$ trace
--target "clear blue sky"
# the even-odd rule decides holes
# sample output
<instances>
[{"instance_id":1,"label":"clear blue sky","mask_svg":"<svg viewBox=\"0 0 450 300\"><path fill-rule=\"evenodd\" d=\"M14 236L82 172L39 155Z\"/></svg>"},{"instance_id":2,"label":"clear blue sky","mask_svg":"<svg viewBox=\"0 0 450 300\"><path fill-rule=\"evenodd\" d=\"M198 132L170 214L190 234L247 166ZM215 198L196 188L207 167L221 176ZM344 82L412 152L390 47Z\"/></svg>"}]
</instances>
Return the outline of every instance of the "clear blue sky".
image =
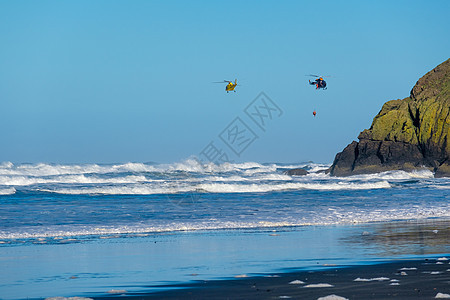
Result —
<instances>
[{"instance_id":1,"label":"clear blue sky","mask_svg":"<svg viewBox=\"0 0 450 300\"><path fill-rule=\"evenodd\" d=\"M265 132L254 129L259 138L238 157L230 157L238 161L277 162L299 162L304 161L329 162L364 129L369 127L373 118L387 100L407 97L416 80L450 56L450 1L178 1L0 1L0 161L69 163L114 162L176 162L197 154L212 140L220 146L219 134L236 116L247 122L243 110L263 90L283 111L283 115L269 123ZM305 73L334 75L327 79L329 90L319 91L308 85ZM211 82L236 79L241 83L236 93L226 94L223 85ZM315 108L317 117L311 116Z\"/></svg>"}]
</instances>

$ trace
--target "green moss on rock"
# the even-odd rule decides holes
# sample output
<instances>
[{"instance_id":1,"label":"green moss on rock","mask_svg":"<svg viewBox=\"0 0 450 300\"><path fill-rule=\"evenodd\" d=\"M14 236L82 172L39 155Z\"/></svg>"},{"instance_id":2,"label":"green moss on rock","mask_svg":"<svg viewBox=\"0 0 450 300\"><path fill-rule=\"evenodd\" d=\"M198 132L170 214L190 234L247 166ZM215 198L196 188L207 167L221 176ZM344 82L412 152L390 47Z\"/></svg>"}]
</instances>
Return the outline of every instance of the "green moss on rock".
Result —
<instances>
[{"instance_id":1,"label":"green moss on rock","mask_svg":"<svg viewBox=\"0 0 450 300\"><path fill-rule=\"evenodd\" d=\"M411 91L410 97L400 100L394 100L386 102L379 113L375 117L370 128L363 131L358 137L359 143L354 142L345 148L343 152L338 154L330 170L332 175L343 176L355 174L368 173L399 169L408 170L425 167L434 169L437 176L450 176L450 170L448 164L450 153L450 58L420 78Z\"/></svg>"}]
</instances>

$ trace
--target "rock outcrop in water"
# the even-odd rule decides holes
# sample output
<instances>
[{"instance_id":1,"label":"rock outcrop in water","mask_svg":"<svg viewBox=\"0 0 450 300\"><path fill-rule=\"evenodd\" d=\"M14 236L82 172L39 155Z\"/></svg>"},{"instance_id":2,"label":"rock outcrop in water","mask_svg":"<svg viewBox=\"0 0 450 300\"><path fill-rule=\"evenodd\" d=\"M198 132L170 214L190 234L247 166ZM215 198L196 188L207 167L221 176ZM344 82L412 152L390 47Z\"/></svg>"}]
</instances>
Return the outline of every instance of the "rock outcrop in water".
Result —
<instances>
[{"instance_id":1,"label":"rock outcrop in water","mask_svg":"<svg viewBox=\"0 0 450 300\"><path fill-rule=\"evenodd\" d=\"M359 142L353 141L341 152L337 154L329 172L334 176L346 176L360 174L374 173L392 170L403 170L407 171L418 169L427 168L435 172L435 177L450 177L450 117L449 113L450 107L450 58L419 79L410 93L410 97L400 100L394 100L386 102L379 113L375 117L370 128L363 131L358 136Z\"/></svg>"},{"instance_id":2,"label":"rock outcrop in water","mask_svg":"<svg viewBox=\"0 0 450 300\"><path fill-rule=\"evenodd\" d=\"M284 172L284 174L291 176L303 176L308 174L310 173L306 170L302 168L297 168L295 169L291 169Z\"/></svg>"}]
</instances>

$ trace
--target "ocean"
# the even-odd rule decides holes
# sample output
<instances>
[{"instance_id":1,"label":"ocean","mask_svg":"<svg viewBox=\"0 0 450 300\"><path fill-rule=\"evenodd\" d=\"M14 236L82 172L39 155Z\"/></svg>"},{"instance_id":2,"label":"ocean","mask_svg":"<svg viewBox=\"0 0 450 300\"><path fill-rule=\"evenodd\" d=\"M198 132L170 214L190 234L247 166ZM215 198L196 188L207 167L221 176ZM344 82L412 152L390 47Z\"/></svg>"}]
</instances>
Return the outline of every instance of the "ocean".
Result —
<instances>
[{"instance_id":1,"label":"ocean","mask_svg":"<svg viewBox=\"0 0 450 300\"><path fill-rule=\"evenodd\" d=\"M331 165L311 162L299 163L247 163L202 164L193 158L182 162L169 164L145 163L101 164L15 164L7 162L0 165L0 299L44 298L54 296L93 296L144 291L150 292L168 288L174 283L271 273L328 264L355 264L389 258L421 256L450 253L449 233L450 207L450 178L434 178L432 172L426 170L410 172L396 171L346 177L331 177L323 171ZM300 167L309 171L307 176L291 176L283 174L287 170Z\"/></svg>"}]
</instances>

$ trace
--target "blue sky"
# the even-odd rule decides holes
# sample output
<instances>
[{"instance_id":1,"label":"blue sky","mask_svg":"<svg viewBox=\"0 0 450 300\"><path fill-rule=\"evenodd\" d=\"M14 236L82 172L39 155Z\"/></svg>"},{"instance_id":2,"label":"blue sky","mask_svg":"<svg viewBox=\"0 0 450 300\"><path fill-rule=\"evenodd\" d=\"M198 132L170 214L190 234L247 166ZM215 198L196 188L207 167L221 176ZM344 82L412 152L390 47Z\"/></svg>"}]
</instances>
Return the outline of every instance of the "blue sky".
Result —
<instances>
[{"instance_id":1,"label":"blue sky","mask_svg":"<svg viewBox=\"0 0 450 300\"><path fill-rule=\"evenodd\" d=\"M449 57L450 1L205 1L0 1L0 133L1 137L0 161L69 163L156 162L180 161L198 153L212 141L235 161L280 162L299 162L304 161L329 162L364 129L370 127L371 122L385 101L407 97L416 80ZM254 130L258 138L237 157L217 136L238 116ZM247 120L244 110L262 90L284 113L270 121L264 132ZM328 91L317 91L306 82L310 73L334 76L327 79ZM226 94L223 85L211 82L236 79L240 85L236 93ZM317 117L311 116L315 108Z\"/></svg>"}]
</instances>

